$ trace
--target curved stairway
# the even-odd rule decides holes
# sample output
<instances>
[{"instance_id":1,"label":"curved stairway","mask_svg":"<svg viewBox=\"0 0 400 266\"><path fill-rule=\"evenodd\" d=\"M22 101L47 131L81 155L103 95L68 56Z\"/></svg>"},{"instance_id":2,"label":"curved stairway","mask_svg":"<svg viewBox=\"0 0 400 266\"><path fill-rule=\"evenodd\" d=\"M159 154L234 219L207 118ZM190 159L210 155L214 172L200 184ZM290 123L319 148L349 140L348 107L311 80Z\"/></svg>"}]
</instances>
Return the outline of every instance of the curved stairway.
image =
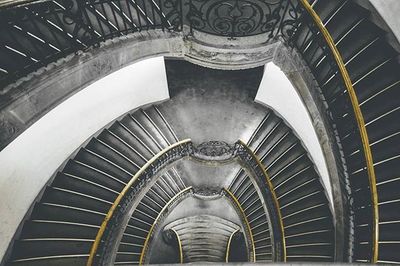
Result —
<instances>
[{"instance_id":1,"label":"curved stairway","mask_svg":"<svg viewBox=\"0 0 400 266\"><path fill-rule=\"evenodd\" d=\"M0 87L7 85L37 69L68 55L81 50L85 50L93 46L98 46L103 41L135 32L157 29L171 29L178 30L179 24L178 10L180 2L174 3L170 1L130 1L120 0L104 1L56 0L54 1L29 1L33 3L25 5L11 3L0 9L0 37L0 59Z\"/></svg>"},{"instance_id":2,"label":"curved stairway","mask_svg":"<svg viewBox=\"0 0 400 266\"><path fill-rule=\"evenodd\" d=\"M261 160L272 183L277 197L282 215L286 247L286 253L287 261L318 261L330 262L334 261L335 248L333 219L328 199L320 178L306 151L291 129L281 119L270 110L265 116L253 134L248 143L249 146ZM257 260L271 260L271 250L270 238L263 206L250 179L242 169L237 175L231 185L233 192L238 198L250 220L256 224L250 222L255 239Z\"/></svg>"},{"instance_id":3,"label":"curved stairway","mask_svg":"<svg viewBox=\"0 0 400 266\"><path fill-rule=\"evenodd\" d=\"M157 152L179 140L157 107L151 107L125 116L94 137L70 159L45 189L26 220L12 250L10 262L16 264L34 265L53 264L60 265L85 264L91 245L108 209L128 180ZM377 179L379 219L379 263L400 263L400 212L400 180L398 175L400 168L400 106L398 98L400 86L398 54L387 42L384 31L371 22L369 11L350 0L310 1L332 36L352 79L366 124ZM81 24L73 16L78 10L78 1L54 1L20 8L25 12L14 17L2 9L0 22L8 27L0 28L1 41L0 58L5 58L0 65L0 84L5 85L39 67L80 49L84 49L103 40L140 29L161 28L173 26L156 1L110 1L106 3L94 2L84 6L85 23ZM250 146L262 160L270 176L281 207L284 224L288 261L330 261L334 259L332 214L322 185L310 159L295 136L276 116L269 112L249 142ZM349 230L355 234L349 238L348 260L358 262L371 262L373 207L363 149L348 94L320 33L304 17L292 40L315 76L327 105L334 126L337 131L346 164L343 171L347 176L351 191L348 196L352 214ZM260 225L260 241L267 243L259 247L259 260L271 260L267 220L260 201L257 202L255 189L244 172L239 172L231 187L254 222L254 226ZM148 195L135 215L142 218L161 207L162 200L185 187L177 171L172 169L157 182L158 189L153 196ZM122 249L117 255L119 263L125 261L124 255L132 256ZM71 19L68 28L63 19ZM136 19L128 17L136 12Z\"/></svg>"},{"instance_id":4,"label":"curved stairway","mask_svg":"<svg viewBox=\"0 0 400 266\"><path fill-rule=\"evenodd\" d=\"M397 251L400 247L400 212L396 211L400 208L400 180L398 174L400 170L400 130L400 103L399 99L400 81L398 54L389 44L386 38L386 32L374 24L371 20L369 11L361 7L352 1L345 0L323 1L319 0L310 2L332 36L336 45L340 52L353 84L365 122L373 158L378 194L379 226L379 253L378 262L385 263L400 263L400 255ZM349 250L349 257L356 262L367 262L371 260L372 232L372 206L366 165L358 131L348 94L342 82L336 66L326 49L320 33L309 27L307 23L303 23L299 28L294 38L295 45L309 66L321 88L322 93L329 107L333 122L336 126L345 157L351 190L350 200L354 214L354 250Z\"/></svg>"},{"instance_id":5,"label":"curved stairway","mask_svg":"<svg viewBox=\"0 0 400 266\"><path fill-rule=\"evenodd\" d=\"M15 242L9 260L10 264L31 265L84 265L101 224L107 212L125 185L146 162L162 149L179 140L163 114L156 105L127 114L116 121L93 137L67 161L62 171L58 173L43 192L22 228L21 233ZM334 247L332 217L325 193L318 176L306 152L291 130L272 111L268 111L249 141L250 146L262 160L275 188L283 218L288 261L332 261ZM121 241L116 249L115 264L138 264L141 260L146 240L159 216L175 196L188 189L188 185L173 166L159 177L140 200L123 232ZM256 261L273 261L273 250L268 219L262 198L258 191L263 189L241 170L228 188L236 196L249 222L255 246Z\"/></svg>"},{"instance_id":6,"label":"curved stairway","mask_svg":"<svg viewBox=\"0 0 400 266\"><path fill-rule=\"evenodd\" d=\"M85 265L91 246L96 236L98 229L110 207L124 186L147 161L163 148L178 140L171 127L157 107L154 106L146 109L141 109L132 114L128 114L94 137L69 160L62 171L57 174L49 186L45 189L39 202L35 204L29 219L25 222L20 235L14 245L10 260L12 264L35 265ZM143 210L146 206L147 200L160 202L185 186L176 170L172 169L166 173L146 196L141 203L130 223L133 228L148 226L142 223L147 219L139 219L142 224L138 225L134 219L141 216L144 211L147 216L150 209ZM130 243L136 243L128 237L137 237L138 231L135 236L129 236L129 228L123 240ZM119 261L124 258L123 244L117 257Z\"/></svg>"},{"instance_id":7,"label":"curved stairway","mask_svg":"<svg viewBox=\"0 0 400 266\"><path fill-rule=\"evenodd\" d=\"M262 196L257 190L256 186L244 170L241 170L230 185L228 189L233 194L234 194L240 205L248 221L254 243L255 257L255 262L272 262L273 260L271 236L270 235L270 227L266 211L262 201Z\"/></svg>"},{"instance_id":8,"label":"curved stairway","mask_svg":"<svg viewBox=\"0 0 400 266\"><path fill-rule=\"evenodd\" d=\"M159 215L173 198L185 189L186 187L183 181L175 169L171 169L164 175L158 178L154 185L150 187L148 192L144 196L133 213L123 233L123 235L116 254L115 265L122 264L139 264L140 262L142 251L146 243L146 239L154 223L156 223Z\"/></svg>"},{"instance_id":9,"label":"curved stairway","mask_svg":"<svg viewBox=\"0 0 400 266\"><path fill-rule=\"evenodd\" d=\"M227 220L211 215L198 215L179 219L165 226L164 230L174 230L181 242L182 243L183 263L194 263L198 262L203 263L219 262L224 261L229 251L229 240L235 232L240 231L240 226Z\"/></svg>"}]
</instances>

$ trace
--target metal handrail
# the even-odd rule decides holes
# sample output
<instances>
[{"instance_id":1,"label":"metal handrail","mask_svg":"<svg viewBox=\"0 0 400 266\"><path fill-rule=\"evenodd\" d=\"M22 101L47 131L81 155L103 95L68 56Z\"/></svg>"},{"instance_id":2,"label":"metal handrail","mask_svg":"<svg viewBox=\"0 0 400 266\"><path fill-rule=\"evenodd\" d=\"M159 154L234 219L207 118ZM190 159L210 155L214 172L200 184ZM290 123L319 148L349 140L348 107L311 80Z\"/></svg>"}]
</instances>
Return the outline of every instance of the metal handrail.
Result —
<instances>
[{"instance_id":1,"label":"metal handrail","mask_svg":"<svg viewBox=\"0 0 400 266\"><path fill-rule=\"evenodd\" d=\"M272 183L268 175L264 166L257 156L247 145L243 140L238 140L241 145L251 157L251 161L256 163L255 167L252 167L254 172L261 171L264 183L266 185L271 197L273 205L273 209L278 221L280 241L282 246L282 259L285 263L287 259L286 246L285 233L282 215L281 213L279 201L278 200Z\"/></svg>"},{"instance_id":2,"label":"metal handrail","mask_svg":"<svg viewBox=\"0 0 400 266\"><path fill-rule=\"evenodd\" d=\"M296 10L295 0L278 0L274 3L265 0L259 1L249 1L233 6L222 4L216 5L216 1L182 0L152 0L146 1L100 0L87 1L79 0L59 1L41 0L0 0L0 22L3 26L0 30L0 35L11 37L0 41L0 52L7 57L15 56L18 60L12 60L19 64L5 62L0 69L0 87L8 85L40 68L76 52L99 46L102 42L135 32L159 29L178 32L182 31L184 25L189 26L191 33L195 30L211 34L232 38L259 35L267 36L265 42L283 36L286 40L294 31L294 26L298 17ZM237 16L238 12L244 12L241 16ZM17 42L22 37L25 42Z\"/></svg>"},{"instance_id":3,"label":"metal handrail","mask_svg":"<svg viewBox=\"0 0 400 266\"><path fill-rule=\"evenodd\" d=\"M104 233L107 227L110 220L113 216L119 205L123 199L128 193L128 192L142 174L146 172L150 166L154 163L162 156L173 149L182 145L190 143L191 142L190 138L176 143L164 149L157 154L147 162L140 169L130 180L125 186L113 203L105 217L97 233L95 240L92 245L87 263L87 266L93 265L94 259L97 253L98 248L100 244Z\"/></svg>"},{"instance_id":4,"label":"metal handrail","mask_svg":"<svg viewBox=\"0 0 400 266\"><path fill-rule=\"evenodd\" d=\"M142 189L138 182L148 182L152 178L162 169L171 163L186 157L200 158L207 163L207 161L213 161L219 163L224 163L228 161L237 159L241 160L244 166L255 175L257 180L263 180L262 185L267 185L268 197L264 199L269 203L273 202L270 206L274 221L272 230L275 231L276 219L280 226L277 233L280 238L274 245L280 247L277 243L281 243L283 251L283 261L286 261L286 251L283 227L282 215L280 214L279 203L277 199L271 183L262 164L248 146L240 140L232 145L226 143L213 141L194 146L190 139L186 139L170 146L161 151L140 168L140 169L125 186L111 206L99 229L91 248L87 264L89 266L93 265L96 256L100 245L105 238L104 234L109 227L109 222L113 219L121 219L120 215L117 215L117 209L125 206L126 200L132 201L132 193L138 193L137 189L130 191L137 186ZM239 208L244 216L245 223L248 228L252 244L253 256L255 261L255 250L254 241L251 235L251 229L244 212L240 207L240 203L236 198L229 190L224 190ZM162 212L157 217L150 230L145 241L140 258L140 263L143 263L145 253L153 228ZM185 192L191 189L190 187L183 190Z\"/></svg>"},{"instance_id":5,"label":"metal handrail","mask_svg":"<svg viewBox=\"0 0 400 266\"><path fill-rule=\"evenodd\" d=\"M246 227L246 231L248 231L248 236L250 239L251 251L252 253L250 257L251 258L253 259L253 262L256 262L256 255L255 244L251 228L251 226L243 209L239 201L236 197L229 189L225 188L224 187L224 192L226 192L226 195L232 200L235 207L237 208L240 215L244 221L244 223ZM227 256L230 255L227 252ZM228 257L225 259L227 260L229 258Z\"/></svg>"},{"instance_id":6,"label":"metal handrail","mask_svg":"<svg viewBox=\"0 0 400 266\"><path fill-rule=\"evenodd\" d=\"M49 0L0 0L0 9L7 8L11 8L26 5L42 2L51 1Z\"/></svg>"},{"instance_id":7,"label":"metal handrail","mask_svg":"<svg viewBox=\"0 0 400 266\"><path fill-rule=\"evenodd\" d=\"M75 53L99 46L104 41L137 32L152 30L173 31L178 32L182 30L183 20L182 0L152 0L146 1L102 0L87 1L81 0L55 1L45 0L0 0L0 35L8 38L0 38L0 53L4 56L0 69L0 88L4 87L33 72L44 66ZM23 42L19 41L23 37Z\"/></svg>"},{"instance_id":8,"label":"metal handrail","mask_svg":"<svg viewBox=\"0 0 400 266\"><path fill-rule=\"evenodd\" d=\"M146 237L145 241L143 245L142 251L140 256L139 263L141 266L144 262L146 253L149 245L150 239L156 226L159 222L162 216L167 211L174 202L182 196L191 191L192 187L191 186L182 190L178 193L174 195L160 211L149 230ZM182 246L180 242L179 236L180 235L176 234L178 240L180 252L180 261L182 264L183 260Z\"/></svg>"},{"instance_id":9,"label":"metal handrail","mask_svg":"<svg viewBox=\"0 0 400 266\"><path fill-rule=\"evenodd\" d=\"M370 192L372 203L372 211L373 215L372 228L372 243L371 262L376 263L378 259L379 243L378 244L379 236L379 220L378 197L376 182L376 178L371 148L369 141L368 133L366 129L365 121L360 107L358 99L348 72L344 63L341 55L337 48L331 35L324 25L320 17L308 2L307 0L299 0L308 14L310 16L321 33L333 56L337 65L345 86L348 92L356 120L360 135L364 154L369 181Z\"/></svg>"},{"instance_id":10,"label":"metal handrail","mask_svg":"<svg viewBox=\"0 0 400 266\"><path fill-rule=\"evenodd\" d=\"M235 234L241 230L238 229L234 231L230 236L228 240L228 241L226 249L225 262L227 263L229 262L229 258L230 252L231 243Z\"/></svg>"},{"instance_id":11,"label":"metal handrail","mask_svg":"<svg viewBox=\"0 0 400 266\"><path fill-rule=\"evenodd\" d=\"M184 260L183 251L182 242L179 235L176 230L172 229L171 230L175 235L177 239L179 252L180 263L183 264Z\"/></svg>"}]
</instances>

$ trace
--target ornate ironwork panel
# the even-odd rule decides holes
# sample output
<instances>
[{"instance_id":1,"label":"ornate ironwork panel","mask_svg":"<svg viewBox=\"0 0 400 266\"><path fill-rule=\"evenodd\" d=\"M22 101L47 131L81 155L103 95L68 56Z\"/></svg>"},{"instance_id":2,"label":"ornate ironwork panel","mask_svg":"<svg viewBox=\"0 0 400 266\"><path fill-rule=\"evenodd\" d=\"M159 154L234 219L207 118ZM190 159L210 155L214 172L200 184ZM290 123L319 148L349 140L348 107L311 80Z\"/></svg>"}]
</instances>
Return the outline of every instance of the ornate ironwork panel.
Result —
<instances>
[{"instance_id":1,"label":"ornate ironwork panel","mask_svg":"<svg viewBox=\"0 0 400 266\"><path fill-rule=\"evenodd\" d=\"M200 0L190 0L190 4L189 12L187 16L191 27L193 29L212 34L226 36L233 38L248 36L266 33L268 39L274 38L280 35L291 35L293 31L293 27L298 17L298 5L297 1L285 0L218 0L214 1Z\"/></svg>"},{"instance_id":2,"label":"ornate ironwork panel","mask_svg":"<svg viewBox=\"0 0 400 266\"><path fill-rule=\"evenodd\" d=\"M103 41L143 30L160 29L164 30L181 31L184 24L189 24L192 33L195 30L231 38L242 37L260 34L265 34L266 41L282 36L287 40L291 36L297 23L299 13L297 0L81 0L55 0L51 1L25 1L21 4L2 6L0 10L0 88L48 64L75 52L99 45Z\"/></svg>"}]
</instances>

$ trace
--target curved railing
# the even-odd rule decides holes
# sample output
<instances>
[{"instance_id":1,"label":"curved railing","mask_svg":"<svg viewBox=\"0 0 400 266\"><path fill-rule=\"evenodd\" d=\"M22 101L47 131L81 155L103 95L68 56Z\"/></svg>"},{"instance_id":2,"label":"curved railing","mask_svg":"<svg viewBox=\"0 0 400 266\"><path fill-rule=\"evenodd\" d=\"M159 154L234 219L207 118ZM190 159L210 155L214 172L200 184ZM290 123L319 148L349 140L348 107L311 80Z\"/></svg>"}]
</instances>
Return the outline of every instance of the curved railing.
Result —
<instances>
[{"instance_id":1,"label":"curved railing","mask_svg":"<svg viewBox=\"0 0 400 266\"><path fill-rule=\"evenodd\" d=\"M274 239L274 252L278 255L274 256L280 260L285 261L285 241L279 205L272 186L263 166L250 149L243 142L239 141L232 145L222 142L214 141L203 143L197 146L193 145L190 138L173 144L160 152L145 164L132 178L125 186L111 206L102 223L98 231L90 252L87 265L100 264L107 264L110 260L110 250L113 250L118 240L118 233L121 226L135 207L135 203L142 193L147 184L152 183L158 174L169 165L183 158L188 157L202 161L216 163L224 163L228 161L239 159L244 168L251 172L255 179L259 181L259 185L265 186L267 192L263 194L268 208ZM143 263L151 232L149 232L141 254L140 262ZM190 191L190 187L181 192Z\"/></svg>"},{"instance_id":2,"label":"curved railing","mask_svg":"<svg viewBox=\"0 0 400 266\"><path fill-rule=\"evenodd\" d=\"M379 220L378 197L374 164L368 135L363 114L355 91L347 69L342 57L332 37L319 16L307 0L298 0L302 7L297 10L301 13L301 18L298 22L297 27L301 26L309 28L307 35L300 44L296 39L298 36L297 31L292 37L290 43L297 47L300 53L310 45L312 40L318 45L326 60L330 60L330 72L332 76L339 76L342 84L342 88L347 92L351 107L349 112L353 112L354 122L357 126L360 140L360 151L362 151L368 176L369 184L372 219L371 220L371 249L370 262L376 263L378 258ZM310 66L311 70L314 71L313 66ZM339 88L341 85L337 85Z\"/></svg>"},{"instance_id":3,"label":"curved railing","mask_svg":"<svg viewBox=\"0 0 400 266\"><path fill-rule=\"evenodd\" d=\"M105 1L101 0L87 1L76 0L34 1L7 1L0 5L0 36L0 53L2 57L0 64L0 88L40 68L76 52L98 46L106 40L136 32L158 29L163 30L180 31L182 27L182 1L172 0L157 0L139 1L111 0Z\"/></svg>"},{"instance_id":4,"label":"curved railing","mask_svg":"<svg viewBox=\"0 0 400 266\"><path fill-rule=\"evenodd\" d=\"M162 219L166 214L166 212L171 210L174 205L175 205L183 199L185 195L190 194L188 193L192 192L192 187L187 187L172 197L168 203L167 201L167 203L159 213L152 225L146 237L142 250L140 257L139 264L144 264L146 260L146 255L147 255L150 244L158 225L161 223ZM177 237L179 248L179 253L180 263L183 263L183 258L182 245L178 233L177 235L175 230L174 232Z\"/></svg>"},{"instance_id":5,"label":"curved railing","mask_svg":"<svg viewBox=\"0 0 400 266\"><path fill-rule=\"evenodd\" d=\"M267 200L266 202L267 208L272 216L277 218L271 220L273 230L274 246L274 251L276 255L276 258L280 261L286 262L286 250L284 225L279 202L275 193L275 191L270 179L263 165L256 155L243 141L239 140L240 148L244 150L238 154L241 160L247 164L247 168L252 171L254 176L258 178L256 181L260 182L266 188L267 192L264 196Z\"/></svg>"},{"instance_id":6,"label":"curved railing","mask_svg":"<svg viewBox=\"0 0 400 266\"><path fill-rule=\"evenodd\" d=\"M94 264L99 249L103 240L107 243L106 239L110 238L115 229L112 227L124 218L129 208L131 208L130 204L138 197L140 190L161 170L166 166L176 160L188 155L189 147L191 144L190 138L174 144L161 151L145 164L125 186L113 203L99 229L91 249L87 264L88 266ZM105 250L107 247L103 247Z\"/></svg>"},{"instance_id":7,"label":"curved railing","mask_svg":"<svg viewBox=\"0 0 400 266\"><path fill-rule=\"evenodd\" d=\"M229 263L230 250L233 238L234 238L236 234L240 232L239 228L238 230L234 231L229 238L227 245L226 250L225 262L228 263Z\"/></svg>"},{"instance_id":8,"label":"curved railing","mask_svg":"<svg viewBox=\"0 0 400 266\"><path fill-rule=\"evenodd\" d=\"M343 87L348 94L351 107L350 111L359 133L360 149L363 153L369 183L371 216L371 262L376 262L378 257L379 219L377 187L372 154L363 115L348 72L331 36L314 10L306 0L278 0L274 1L258 0L221 0L211 1L189 0L152 0L146 1L104 0L82 1L78 0L32 1L27 0L9 1L0 2L0 52L2 56L0 64L0 87L3 87L36 70L70 54L97 46L106 40L136 32L155 29L174 31L182 31L184 25L188 25L190 29L232 38L264 34L266 41L282 36L286 41L300 49L303 44L294 44L296 40L296 30L299 25L309 24L310 35L307 39L318 39L326 57L332 61L332 74L341 76Z\"/></svg>"},{"instance_id":9,"label":"curved railing","mask_svg":"<svg viewBox=\"0 0 400 266\"><path fill-rule=\"evenodd\" d=\"M273 1L261 0L225 0L211 1L189 0L159 0L137 1L115 0L93 0L89 1L73 0L25 0L9 1L0 2L0 37L0 53L2 57L0 64L0 89L40 68L76 52L99 46L104 41L136 32L159 29L178 32L182 31L184 25L189 26L191 34L195 30L216 35L232 38L264 34L266 42L281 36L287 38L292 35L298 16L296 9L296 0L277 0Z\"/></svg>"},{"instance_id":10,"label":"curved railing","mask_svg":"<svg viewBox=\"0 0 400 266\"><path fill-rule=\"evenodd\" d=\"M189 10L186 16L191 30L195 30L221 36L226 36L232 39L239 37L251 36L261 34L267 34L267 41L281 35L289 37L293 32L293 28L299 15L296 11L296 4L297 0L277 0L273 1L261 0L229 0L208 1L198 0L189 0Z\"/></svg>"},{"instance_id":11,"label":"curved railing","mask_svg":"<svg viewBox=\"0 0 400 266\"><path fill-rule=\"evenodd\" d=\"M253 235L250 224L244 211L240 203L236 197L230 190L225 188L224 190L223 190L227 197L232 203L232 204L241 218L244 225L244 229L246 232L245 237L247 237L248 241L251 246L248 248L250 249L249 256L250 262L256 262L256 253L254 240ZM229 254L229 250L231 238L230 238L228 243L227 250L226 258L226 262L230 262L228 260ZM233 233L231 237L232 237L234 233Z\"/></svg>"}]
</instances>

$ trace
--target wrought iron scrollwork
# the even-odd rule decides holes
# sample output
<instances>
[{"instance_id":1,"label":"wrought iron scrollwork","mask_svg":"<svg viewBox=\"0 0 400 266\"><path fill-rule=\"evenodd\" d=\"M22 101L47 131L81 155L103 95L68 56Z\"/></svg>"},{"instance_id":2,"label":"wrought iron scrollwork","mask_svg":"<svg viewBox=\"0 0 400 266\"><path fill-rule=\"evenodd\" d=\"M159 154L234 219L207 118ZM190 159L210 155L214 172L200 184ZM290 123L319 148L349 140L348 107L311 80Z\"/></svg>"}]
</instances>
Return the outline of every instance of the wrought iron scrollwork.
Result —
<instances>
[{"instance_id":1,"label":"wrought iron scrollwork","mask_svg":"<svg viewBox=\"0 0 400 266\"><path fill-rule=\"evenodd\" d=\"M236 153L236 145L229 145L228 143L220 141L208 141L210 142L205 142L200 144L197 146L193 146L193 152L192 156L193 158L205 161L226 161L230 160L235 157Z\"/></svg>"},{"instance_id":2,"label":"wrought iron scrollwork","mask_svg":"<svg viewBox=\"0 0 400 266\"><path fill-rule=\"evenodd\" d=\"M217 35L227 36L231 38L242 37L266 33L269 39L276 37L280 34L289 35L293 32L293 27L298 16L297 9L297 5L290 0L220 0L216 1L198 0L191 0L189 4L189 11L187 15L190 25L193 29L204 32Z\"/></svg>"},{"instance_id":3,"label":"wrought iron scrollwork","mask_svg":"<svg viewBox=\"0 0 400 266\"><path fill-rule=\"evenodd\" d=\"M182 4L181 0L165 0L163 4L165 12L165 17L168 27L169 30L173 30L178 31L182 30L183 23L182 18L183 18L182 13Z\"/></svg>"},{"instance_id":4,"label":"wrought iron scrollwork","mask_svg":"<svg viewBox=\"0 0 400 266\"><path fill-rule=\"evenodd\" d=\"M296 0L155 0L137 1L115 0L62 0L46 1L32 0L20 5L10 5L7 9L3 6L0 10L0 52L2 56L0 64L0 88L36 70L70 54L92 47L96 47L106 40L129 34L134 32L157 29L172 31L181 31L184 24L188 24L191 29L211 34L233 38L264 34L266 41L282 36L285 40L289 40L298 24L299 16L299 6Z\"/></svg>"}]
</instances>

